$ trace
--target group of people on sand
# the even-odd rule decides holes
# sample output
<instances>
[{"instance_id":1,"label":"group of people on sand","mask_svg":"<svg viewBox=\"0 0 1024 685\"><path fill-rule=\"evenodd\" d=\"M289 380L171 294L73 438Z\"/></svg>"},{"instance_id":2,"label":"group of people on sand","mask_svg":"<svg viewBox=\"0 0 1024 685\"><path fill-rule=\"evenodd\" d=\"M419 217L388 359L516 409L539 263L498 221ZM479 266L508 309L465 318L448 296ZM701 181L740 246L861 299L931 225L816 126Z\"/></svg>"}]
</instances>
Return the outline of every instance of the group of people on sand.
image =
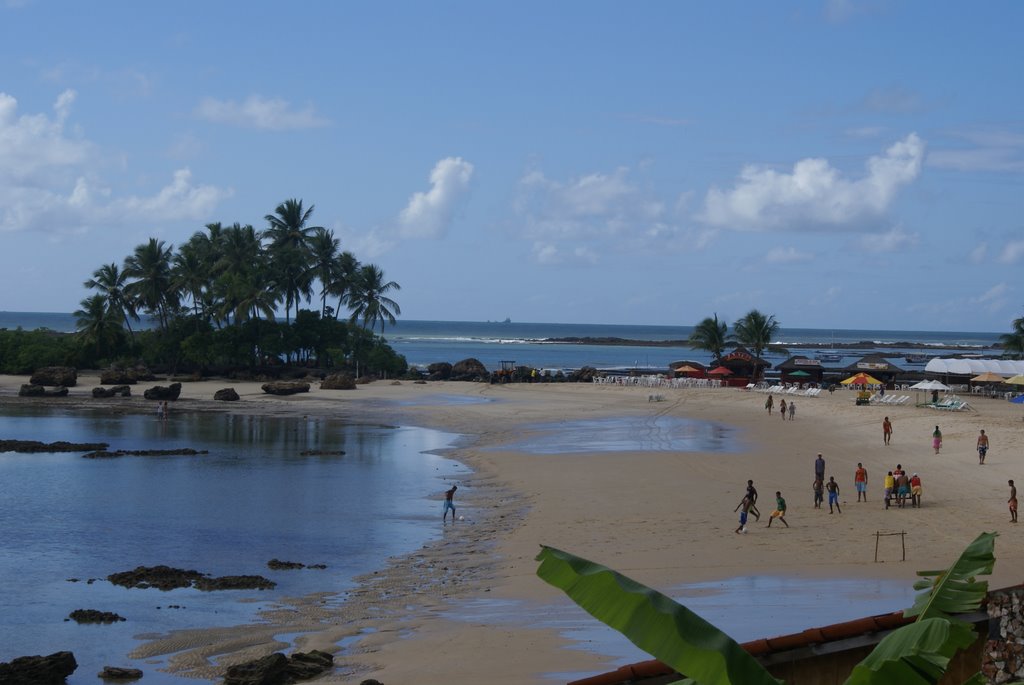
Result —
<instances>
[{"instance_id":1,"label":"group of people on sand","mask_svg":"<svg viewBox=\"0 0 1024 685\"><path fill-rule=\"evenodd\" d=\"M746 525L750 514L754 514L756 522L760 520L760 513L756 505L758 494L752 480L748 480L745 494L733 512L739 511L739 525L734 532L738 534L747 532ZM771 527L772 521L778 519L788 528L788 523L785 519L787 504L780 491L776 491L776 503L775 508L771 513L766 527Z\"/></svg>"},{"instance_id":2,"label":"group of people on sand","mask_svg":"<svg viewBox=\"0 0 1024 685\"><path fill-rule=\"evenodd\" d=\"M789 420L795 420L796 408L795 401L792 400L787 404L786 398L782 398L779 405L779 411L783 420L786 420L788 414ZM771 416L774 408L774 401L773 397L770 393L765 402L765 407L769 416Z\"/></svg>"}]
</instances>

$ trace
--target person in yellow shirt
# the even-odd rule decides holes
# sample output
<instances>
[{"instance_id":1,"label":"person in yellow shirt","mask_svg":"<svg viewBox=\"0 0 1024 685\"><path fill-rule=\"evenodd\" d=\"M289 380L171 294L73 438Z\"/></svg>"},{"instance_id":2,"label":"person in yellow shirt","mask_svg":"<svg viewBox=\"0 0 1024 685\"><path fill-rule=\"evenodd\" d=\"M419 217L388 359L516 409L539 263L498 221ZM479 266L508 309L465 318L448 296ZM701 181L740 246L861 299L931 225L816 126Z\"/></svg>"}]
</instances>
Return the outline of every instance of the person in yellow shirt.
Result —
<instances>
[{"instance_id":1,"label":"person in yellow shirt","mask_svg":"<svg viewBox=\"0 0 1024 685\"><path fill-rule=\"evenodd\" d=\"M890 501L895 485L895 478L892 471L888 471L884 481L884 494L885 508L888 509L890 505Z\"/></svg>"}]
</instances>

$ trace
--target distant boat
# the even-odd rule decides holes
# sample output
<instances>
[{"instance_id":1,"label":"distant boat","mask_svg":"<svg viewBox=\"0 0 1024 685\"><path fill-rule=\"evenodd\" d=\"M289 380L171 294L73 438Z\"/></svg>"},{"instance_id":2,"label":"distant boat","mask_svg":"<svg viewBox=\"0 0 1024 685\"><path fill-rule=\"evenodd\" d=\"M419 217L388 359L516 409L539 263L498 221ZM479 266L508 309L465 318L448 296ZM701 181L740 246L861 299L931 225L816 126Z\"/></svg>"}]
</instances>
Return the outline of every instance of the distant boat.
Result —
<instances>
[{"instance_id":1,"label":"distant boat","mask_svg":"<svg viewBox=\"0 0 1024 685\"><path fill-rule=\"evenodd\" d=\"M827 354L820 354L816 355L816 359L820 361L834 363L839 362L843 359L841 354L826 353Z\"/></svg>"},{"instance_id":2,"label":"distant boat","mask_svg":"<svg viewBox=\"0 0 1024 685\"><path fill-rule=\"evenodd\" d=\"M511 321L510 317L507 317L502 323L506 324L510 324L511 322Z\"/></svg>"},{"instance_id":3,"label":"distant boat","mask_svg":"<svg viewBox=\"0 0 1024 685\"><path fill-rule=\"evenodd\" d=\"M925 363L930 360L931 357L929 355L921 354L909 354L904 357L904 361L909 364L921 364Z\"/></svg>"}]
</instances>

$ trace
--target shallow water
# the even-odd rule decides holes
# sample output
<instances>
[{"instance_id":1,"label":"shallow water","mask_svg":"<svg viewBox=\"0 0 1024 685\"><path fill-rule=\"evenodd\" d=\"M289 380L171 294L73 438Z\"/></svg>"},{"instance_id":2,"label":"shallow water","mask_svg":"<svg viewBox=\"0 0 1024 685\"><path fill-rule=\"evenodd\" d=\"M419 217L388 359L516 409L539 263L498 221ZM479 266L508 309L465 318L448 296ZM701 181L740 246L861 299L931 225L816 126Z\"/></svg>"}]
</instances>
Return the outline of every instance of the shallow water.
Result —
<instances>
[{"instance_id":1,"label":"shallow water","mask_svg":"<svg viewBox=\"0 0 1024 685\"><path fill-rule=\"evenodd\" d=\"M665 591L668 595L740 642L795 633L807 629L905 609L913 604L913 572L909 570L907 580L797 578L776 576L745 576L716 581L680 585ZM611 657L612 663L607 669L652 658L616 631L604 625L565 598L550 604L541 605L505 599L470 600L459 604L445 616L454 620L501 625L536 626L555 630L575 643L575 648ZM550 673L552 680L571 680L593 675L588 673Z\"/></svg>"},{"instance_id":2,"label":"shallow water","mask_svg":"<svg viewBox=\"0 0 1024 685\"><path fill-rule=\"evenodd\" d=\"M110 443L110 449L164 449L190 447L210 450L202 456L136 457L90 460L77 453L39 454L0 453L0 588L0 660L71 649L81 665L68 683L93 683L103 664L143 668L148 684L182 681L157 672L153 663L132 663L125 655L140 643L134 636L178 629L248 623L276 598L318 591L345 591L356 575L384 566L388 557L413 551L440 533L440 496L449 480L469 473L463 465L433 453L450 445L455 435L417 428L354 425L332 420L177 414L163 421L151 416L108 416L101 413L17 410L0 415L0 439ZM160 563L216 575L259 574L278 582L276 590L203 593L192 589L165 591L115 588L105 580L84 581L139 566ZM111 625L80 625L62 620L79 607L116 612L129 620ZM274 558L308 564L325 563L327 570L270 571L265 563ZM301 456L304 450L345 451L344 455Z\"/></svg>"},{"instance_id":3,"label":"shallow water","mask_svg":"<svg viewBox=\"0 0 1024 685\"><path fill-rule=\"evenodd\" d=\"M592 452L639 451L718 452L742 452L738 429L725 424L677 417L657 416L639 417L613 417L533 425L526 428L533 434L528 438L500 448L540 454L558 454Z\"/></svg>"}]
</instances>

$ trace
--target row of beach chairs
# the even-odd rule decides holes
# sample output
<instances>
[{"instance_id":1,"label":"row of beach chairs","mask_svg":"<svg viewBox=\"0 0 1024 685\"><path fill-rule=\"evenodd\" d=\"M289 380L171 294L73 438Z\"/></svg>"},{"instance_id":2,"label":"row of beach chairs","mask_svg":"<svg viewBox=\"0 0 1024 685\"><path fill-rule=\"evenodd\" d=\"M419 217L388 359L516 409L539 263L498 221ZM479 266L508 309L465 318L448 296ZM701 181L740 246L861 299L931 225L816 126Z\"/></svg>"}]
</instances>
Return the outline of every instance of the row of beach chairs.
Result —
<instances>
[{"instance_id":1,"label":"row of beach chairs","mask_svg":"<svg viewBox=\"0 0 1024 685\"><path fill-rule=\"evenodd\" d=\"M970 405L965 401L961 400L957 395L948 395L937 403L930 403L925 405L933 409L952 411L962 411L971 409Z\"/></svg>"},{"instance_id":2,"label":"row of beach chairs","mask_svg":"<svg viewBox=\"0 0 1024 685\"><path fill-rule=\"evenodd\" d=\"M779 384L770 386L766 385L759 385L749 384L746 389L769 394L788 395L804 397L816 397L820 395L823 389L819 387L813 387L809 386L804 388L794 384L788 386L783 384Z\"/></svg>"},{"instance_id":3,"label":"row of beach chairs","mask_svg":"<svg viewBox=\"0 0 1024 685\"><path fill-rule=\"evenodd\" d=\"M593 376L593 383L601 385L610 385L631 387L679 389L686 388L723 388L722 380L715 379L676 378L672 379L657 375L646 375L644 376Z\"/></svg>"},{"instance_id":4,"label":"row of beach chairs","mask_svg":"<svg viewBox=\"0 0 1024 685\"><path fill-rule=\"evenodd\" d=\"M892 394L883 396L876 393L870 397L869 404L874 405L902 405L907 403L912 398L908 395L897 396Z\"/></svg>"}]
</instances>

